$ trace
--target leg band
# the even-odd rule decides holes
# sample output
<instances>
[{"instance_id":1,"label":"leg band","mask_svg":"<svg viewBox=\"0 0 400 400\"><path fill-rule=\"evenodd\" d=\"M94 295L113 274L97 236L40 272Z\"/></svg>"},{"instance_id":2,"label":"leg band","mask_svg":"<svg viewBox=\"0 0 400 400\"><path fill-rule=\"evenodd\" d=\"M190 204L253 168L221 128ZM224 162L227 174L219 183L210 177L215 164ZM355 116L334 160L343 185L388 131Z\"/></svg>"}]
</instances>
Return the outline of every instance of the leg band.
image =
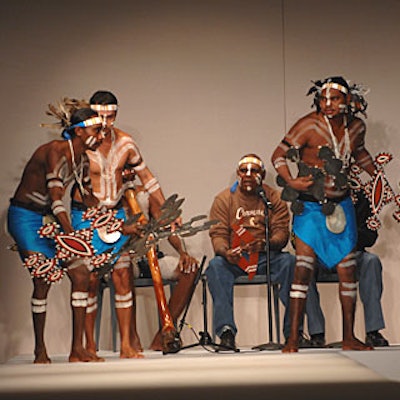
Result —
<instances>
[{"instance_id":1,"label":"leg band","mask_svg":"<svg viewBox=\"0 0 400 400\"><path fill-rule=\"evenodd\" d=\"M129 268L131 264L131 260L129 255L122 255L118 260L114 266L114 270L120 269Z\"/></svg>"},{"instance_id":2,"label":"leg band","mask_svg":"<svg viewBox=\"0 0 400 400\"><path fill-rule=\"evenodd\" d=\"M74 307L87 307L88 303L88 293L86 292L72 292L71 299L72 297L71 304Z\"/></svg>"},{"instance_id":3,"label":"leg band","mask_svg":"<svg viewBox=\"0 0 400 400\"><path fill-rule=\"evenodd\" d=\"M45 299L40 299L32 298L31 301L31 307L32 313L44 313L46 312L47 300Z\"/></svg>"},{"instance_id":4,"label":"leg band","mask_svg":"<svg viewBox=\"0 0 400 400\"><path fill-rule=\"evenodd\" d=\"M306 299L307 297L308 285L297 284L293 284L291 285L290 298L298 299Z\"/></svg>"},{"instance_id":5,"label":"leg band","mask_svg":"<svg viewBox=\"0 0 400 400\"><path fill-rule=\"evenodd\" d=\"M89 314L97 310L97 296L93 297L88 297L88 300L86 313Z\"/></svg>"},{"instance_id":6,"label":"leg band","mask_svg":"<svg viewBox=\"0 0 400 400\"><path fill-rule=\"evenodd\" d=\"M116 294L115 297L115 308L128 308L132 306L133 305L132 296L132 292L129 292L125 295L120 295Z\"/></svg>"},{"instance_id":7,"label":"leg band","mask_svg":"<svg viewBox=\"0 0 400 400\"><path fill-rule=\"evenodd\" d=\"M70 264L68 265L67 269L70 270L74 269L82 265L85 265L89 271L91 271L93 270L93 266L90 264L90 260L87 258L81 258L75 260Z\"/></svg>"},{"instance_id":8,"label":"leg band","mask_svg":"<svg viewBox=\"0 0 400 400\"><path fill-rule=\"evenodd\" d=\"M355 254L354 252L352 253L350 253L345 259L341 261L338 265L339 268L345 268L356 267L356 263Z\"/></svg>"},{"instance_id":9,"label":"leg band","mask_svg":"<svg viewBox=\"0 0 400 400\"><path fill-rule=\"evenodd\" d=\"M356 282L344 282L340 283L340 291L341 295L351 297L355 299L357 296L357 291L358 283Z\"/></svg>"},{"instance_id":10,"label":"leg band","mask_svg":"<svg viewBox=\"0 0 400 400\"><path fill-rule=\"evenodd\" d=\"M313 270L314 268L315 259L313 257L298 255L296 257L296 266L300 267L304 267L308 269Z\"/></svg>"}]
</instances>

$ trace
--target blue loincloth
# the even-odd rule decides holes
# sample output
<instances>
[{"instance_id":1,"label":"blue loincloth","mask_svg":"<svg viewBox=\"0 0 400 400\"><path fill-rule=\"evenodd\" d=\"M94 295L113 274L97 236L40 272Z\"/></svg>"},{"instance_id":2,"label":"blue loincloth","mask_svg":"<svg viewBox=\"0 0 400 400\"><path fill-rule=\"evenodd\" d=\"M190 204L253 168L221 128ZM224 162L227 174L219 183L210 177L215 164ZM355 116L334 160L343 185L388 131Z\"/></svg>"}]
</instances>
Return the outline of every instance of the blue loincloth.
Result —
<instances>
[{"instance_id":1,"label":"blue loincloth","mask_svg":"<svg viewBox=\"0 0 400 400\"><path fill-rule=\"evenodd\" d=\"M8 231L17 244L21 259L23 262L25 257L21 256L21 251L30 251L44 254L48 258L53 258L56 253L54 240L49 238L43 238L39 236L38 231L43 226L43 214L14 205L10 205L8 211L8 216L7 221L8 227Z\"/></svg>"},{"instance_id":2,"label":"blue loincloth","mask_svg":"<svg viewBox=\"0 0 400 400\"><path fill-rule=\"evenodd\" d=\"M357 233L356 220L354 208L351 198L349 197L339 203L343 208L346 218L346 226L343 232L336 234L328 230L326 226L326 217L322 212L322 206L317 202L304 201L304 209L301 215L295 215L293 221L293 230L296 236L313 249L319 259L329 268L333 268L347 255L355 248L357 241Z\"/></svg>"},{"instance_id":3,"label":"blue loincloth","mask_svg":"<svg viewBox=\"0 0 400 400\"><path fill-rule=\"evenodd\" d=\"M99 237L97 229L93 229L93 234L92 243L97 255L111 250L112 254L118 253L123 245L126 243L130 236L121 235L117 241L113 243L106 243ZM90 228L91 220L82 220L82 216L85 211L79 210L72 208L71 211L71 222L74 230L78 230L86 228ZM126 220L126 216L123 208L119 208L115 218ZM118 259L120 257L115 257L114 264Z\"/></svg>"}]
</instances>

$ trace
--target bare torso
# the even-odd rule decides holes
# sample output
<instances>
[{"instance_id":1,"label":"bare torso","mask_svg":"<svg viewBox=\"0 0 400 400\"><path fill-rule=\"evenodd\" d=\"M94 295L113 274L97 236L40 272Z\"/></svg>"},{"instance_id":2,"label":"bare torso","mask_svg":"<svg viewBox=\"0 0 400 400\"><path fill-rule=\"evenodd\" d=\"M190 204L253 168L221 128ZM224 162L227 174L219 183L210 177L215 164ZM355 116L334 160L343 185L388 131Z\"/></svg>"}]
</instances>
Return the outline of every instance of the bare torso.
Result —
<instances>
[{"instance_id":1,"label":"bare torso","mask_svg":"<svg viewBox=\"0 0 400 400\"><path fill-rule=\"evenodd\" d=\"M131 136L114 127L114 137L110 134L106 136L101 146L95 151L87 151L90 161L90 170L93 192L95 196L99 199L101 205L109 207L114 207L121 199L124 189L122 175L123 169L126 163L136 164L141 158L140 153Z\"/></svg>"},{"instance_id":2,"label":"bare torso","mask_svg":"<svg viewBox=\"0 0 400 400\"><path fill-rule=\"evenodd\" d=\"M35 151L25 168L21 181L14 195L14 199L21 203L40 209L48 207L50 203L49 191L47 187L47 180L55 176L63 182L64 188L72 181L73 177L71 162L68 145L66 141L52 141L41 146Z\"/></svg>"},{"instance_id":3,"label":"bare torso","mask_svg":"<svg viewBox=\"0 0 400 400\"><path fill-rule=\"evenodd\" d=\"M352 156L357 159L357 153L364 149L365 126L362 120L355 118L348 122L342 115L337 118L327 119L322 113L312 112L299 120L292 128L285 137L286 142L299 149L300 154L300 158L307 166L322 168L325 162L319 157L319 151L322 146L326 146L335 151L336 146L337 158L341 159L344 165L344 171L346 174L348 167L348 158ZM325 183L325 191L328 198L335 198L343 196L346 192L348 188L335 186L335 182L332 178L327 177ZM280 156L284 156L286 152L281 145L276 151ZM346 121L347 123L348 140L346 144ZM335 146L335 140L338 144Z\"/></svg>"}]
</instances>

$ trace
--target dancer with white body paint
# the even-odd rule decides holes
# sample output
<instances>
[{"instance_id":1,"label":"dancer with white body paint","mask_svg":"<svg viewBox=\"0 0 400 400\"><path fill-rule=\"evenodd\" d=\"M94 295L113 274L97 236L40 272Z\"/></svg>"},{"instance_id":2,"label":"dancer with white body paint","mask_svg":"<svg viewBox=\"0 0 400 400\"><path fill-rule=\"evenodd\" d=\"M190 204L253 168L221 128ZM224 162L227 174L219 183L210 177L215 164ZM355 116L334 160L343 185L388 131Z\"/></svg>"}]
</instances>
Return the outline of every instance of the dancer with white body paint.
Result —
<instances>
[{"instance_id":1,"label":"dancer with white body paint","mask_svg":"<svg viewBox=\"0 0 400 400\"><path fill-rule=\"evenodd\" d=\"M348 177L350 162L354 159L355 163L372 176L375 171L373 160L364 145L366 128L362 119L355 116L358 112L364 113L367 105L363 96L364 92L359 85L350 85L343 77L332 77L315 83L308 93L315 93L314 104L317 110L308 114L295 123L275 150L272 156L272 162L279 176L280 184L285 187L281 194L283 199L292 201L293 221L293 231L295 236L296 264L293 282L290 293L291 325L290 337L282 352L298 352L298 327L303 315L310 282L317 256L328 268L337 267L339 279L339 295L342 306L343 322L343 350L369 350L373 348L364 344L354 336L354 319L357 291L355 249L357 238L357 229L354 209L350 195ZM299 172L297 177L293 177L288 166L287 159L298 163Z\"/></svg>"},{"instance_id":2,"label":"dancer with white body paint","mask_svg":"<svg viewBox=\"0 0 400 400\"><path fill-rule=\"evenodd\" d=\"M51 262L55 255L55 241L41 236L38 232L42 226L44 218L50 218L56 222L65 234L74 232L63 200L66 188L72 181L82 194L82 201L88 206L97 206L97 200L91 192L88 157L85 153L88 149L95 150L102 142L102 121L95 112L89 108L82 108L72 114L67 129L63 132L68 134L69 140L54 140L39 147L34 153L25 168L19 185L12 199L8 212L8 231L16 242L20 256L32 273L34 289L31 300L34 332L35 336L34 363L50 363L44 340L44 332L46 316L47 298L52 278L59 277L63 270ZM68 265L62 265L62 268L67 268L67 274L71 282L71 301L73 324L73 330L71 350L69 357L69 362L84 361L101 361L101 359L85 350L83 346L83 336L90 272L89 267L83 258L77 258Z\"/></svg>"}]
</instances>

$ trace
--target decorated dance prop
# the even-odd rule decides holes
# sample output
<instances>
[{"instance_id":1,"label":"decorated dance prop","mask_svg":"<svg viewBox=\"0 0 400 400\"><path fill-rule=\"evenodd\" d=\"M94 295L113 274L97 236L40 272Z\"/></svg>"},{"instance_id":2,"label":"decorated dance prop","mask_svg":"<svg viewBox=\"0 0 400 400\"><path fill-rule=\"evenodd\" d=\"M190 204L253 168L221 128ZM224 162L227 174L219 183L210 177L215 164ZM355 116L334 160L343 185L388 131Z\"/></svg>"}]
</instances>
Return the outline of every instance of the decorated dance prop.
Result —
<instances>
[{"instance_id":1,"label":"decorated dance prop","mask_svg":"<svg viewBox=\"0 0 400 400\"><path fill-rule=\"evenodd\" d=\"M370 230L377 230L382 226L378 216L385 205L394 202L397 208L393 213L393 218L398 222L400 222L400 195L396 194L388 182L384 170L384 166L388 164L394 157L389 153L379 153L375 158L374 163L375 167L375 174L367 181L363 183L360 176L362 172L361 168L354 164L351 167L349 177L349 183L351 188L355 191L363 190L369 201L372 214L372 216L368 218L367 225Z\"/></svg>"},{"instance_id":2,"label":"decorated dance prop","mask_svg":"<svg viewBox=\"0 0 400 400\"><path fill-rule=\"evenodd\" d=\"M252 280L257 270L259 256L259 252L255 252L249 253L246 249L247 245L248 245L255 241L254 236L241 225L233 224L232 228L234 232L234 236L232 242L232 251L235 251L241 255L241 256L237 265L244 271L248 274L249 280Z\"/></svg>"},{"instance_id":3,"label":"decorated dance prop","mask_svg":"<svg viewBox=\"0 0 400 400\"><path fill-rule=\"evenodd\" d=\"M304 207L300 195L310 196L322 205L322 212L327 216L334 215L337 204L325 197L325 183L327 179L334 181L336 186L343 188L347 186L347 177L344 171L343 161L337 157L331 148L327 146L322 146L319 151L319 156L324 162L323 168L311 167L306 164L300 159L299 150L292 146L287 152L286 157L291 161L298 165L298 177L312 176L313 184L308 191L301 192L289 186L283 178L277 175L277 185L283 188L281 195L282 199L291 203L291 211L296 215L300 215L303 211Z\"/></svg>"},{"instance_id":4,"label":"decorated dance prop","mask_svg":"<svg viewBox=\"0 0 400 400\"><path fill-rule=\"evenodd\" d=\"M370 204L372 216L368 218L367 223L368 228L375 231L381 227L381 223L378 216L384 206L390 203L395 203L396 209L393 213L393 218L400 223L400 195L396 194L388 182L384 170L384 166L390 162L393 158L390 153L379 153L374 159L375 173L367 182L363 183L360 175L364 172L356 163L351 163L348 176L344 173L342 160L337 158L331 148L327 146L322 146L319 152L319 156L324 162L324 168L310 167L300 160L298 149L293 147L288 150L286 156L289 160L297 164L298 168L298 176L312 176L314 183L306 192L299 192L292 188L278 175L277 178L277 184L283 188L281 196L283 200L291 202L291 211L296 215L302 214L303 208L303 204L300 198L300 193L304 195L310 195L322 205L322 211L327 217L327 226L332 232L337 233L342 232L345 226L345 219L343 211L339 205L325 197L325 192L324 187L326 179L332 179L337 187L344 187L348 186L352 192L353 203L356 202L354 192L362 190L365 192Z\"/></svg>"}]
</instances>

